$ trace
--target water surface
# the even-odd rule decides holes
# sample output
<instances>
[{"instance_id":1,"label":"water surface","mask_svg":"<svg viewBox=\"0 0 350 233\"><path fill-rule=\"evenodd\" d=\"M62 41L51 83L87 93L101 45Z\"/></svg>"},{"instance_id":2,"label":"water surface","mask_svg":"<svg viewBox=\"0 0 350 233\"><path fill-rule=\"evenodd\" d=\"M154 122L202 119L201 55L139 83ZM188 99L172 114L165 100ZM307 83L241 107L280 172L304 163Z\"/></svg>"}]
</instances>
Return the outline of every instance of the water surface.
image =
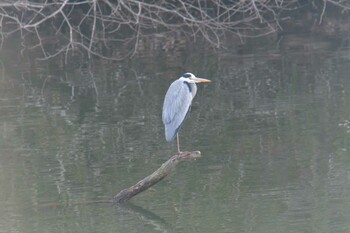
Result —
<instances>
[{"instance_id":1,"label":"water surface","mask_svg":"<svg viewBox=\"0 0 350 233\"><path fill-rule=\"evenodd\" d=\"M38 61L18 57L14 51L3 49L1 56L2 62L0 88L0 232L240 232L350 232L350 161L349 157L350 123L350 81L349 77L350 51L330 39L321 39L307 35L286 37L276 43L254 43L223 51L212 51L200 45L182 45L174 52L161 51L156 57L149 50L131 60L120 62L94 61L90 64L86 61L76 61L64 67L56 61ZM176 143L166 144L161 119L161 108L164 95L170 83L181 74L188 71L212 80L210 84L200 85L189 117L180 133L182 150L201 150L203 157L197 161L180 164L174 173L155 186L131 200L129 205L114 207L107 203L90 203L96 201L109 200L120 190L133 184L153 171L176 152Z\"/></svg>"}]
</instances>

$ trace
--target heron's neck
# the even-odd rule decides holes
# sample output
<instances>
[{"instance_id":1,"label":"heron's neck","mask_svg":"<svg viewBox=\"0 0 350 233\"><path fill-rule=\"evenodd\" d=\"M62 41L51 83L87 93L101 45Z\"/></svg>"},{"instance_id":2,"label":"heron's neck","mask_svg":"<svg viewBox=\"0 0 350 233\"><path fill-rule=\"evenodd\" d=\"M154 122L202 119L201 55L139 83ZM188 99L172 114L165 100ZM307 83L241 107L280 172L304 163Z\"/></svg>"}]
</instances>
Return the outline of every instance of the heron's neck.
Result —
<instances>
[{"instance_id":1,"label":"heron's neck","mask_svg":"<svg viewBox=\"0 0 350 233\"><path fill-rule=\"evenodd\" d=\"M189 91L192 95L193 98L195 96L197 91L197 87L195 83L191 83L184 81L184 82L187 86L189 90Z\"/></svg>"}]
</instances>

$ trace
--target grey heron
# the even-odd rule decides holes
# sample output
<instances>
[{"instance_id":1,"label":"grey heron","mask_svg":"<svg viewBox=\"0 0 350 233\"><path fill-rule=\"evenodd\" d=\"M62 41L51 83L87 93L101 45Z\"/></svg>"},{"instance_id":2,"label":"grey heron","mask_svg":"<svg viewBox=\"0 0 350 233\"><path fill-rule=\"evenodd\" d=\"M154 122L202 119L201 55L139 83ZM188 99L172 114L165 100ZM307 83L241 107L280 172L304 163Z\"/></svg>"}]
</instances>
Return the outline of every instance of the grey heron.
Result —
<instances>
[{"instance_id":1,"label":"grey heron","mask_svg":"<svg viewBox=\"0 0 350 233\"><path fill-rule=\"evenodd\" d=\"M200 83L211 82L210 80L196 77L193 73L185 73L178 79L173 82L170 86L165 96L162 113L162 118L165 128L165 137L168 142L174 141L175 135L177 138L177 143L178 153L180 153L180 149L178 131L179 131L191 108L192 101L196 94L197 90L196 83Z\"/></svg>"}]
</instances>

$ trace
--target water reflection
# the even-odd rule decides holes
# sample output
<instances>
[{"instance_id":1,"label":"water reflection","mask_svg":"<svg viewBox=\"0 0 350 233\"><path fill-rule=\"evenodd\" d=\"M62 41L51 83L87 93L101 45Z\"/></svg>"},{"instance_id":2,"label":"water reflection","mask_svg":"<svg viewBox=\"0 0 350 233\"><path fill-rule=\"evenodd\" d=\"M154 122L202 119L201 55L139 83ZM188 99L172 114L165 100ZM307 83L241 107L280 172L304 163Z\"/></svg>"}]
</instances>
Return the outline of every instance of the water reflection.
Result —
<instances>
[{"instance_id":1,"label":"water reflection","mask_svg":"<svg viewBox=\"0 0 350 233\"><path fill-rule=\"evenodd\" d=\"M125 225L129 220L134 225L136 220L140 221L136 225L140 227L139 231L142 232L149 228L150 231L157 232L173 232L174 227L161 217L152 212L131 203L127 203L120 205L116 206L117 210L116 220L122 222L120 223Z\"/></svg>"},{"instance_id":2,"label":"water reflection","mask_svg":"<svg viewBox=\"0 0 350 233\"><path fill-rule=\"evenodd\" d=\"M348 91L350 87L348 76L349 50L338 51L333 42L304 36L297 39L289 37L265 46L251 44L236 51L211 53L205 48L196 50L200 45L178 50L174 55L177 59L164 61L165 51L154 57L147 52L131 61L118 62L94 61L90 64L80 61L62 67L56 60L40 64L33 61L15 64L5 60L0 83L0 232L155 232L346 232L348 228L350 185L348 150L350 105ZM183 70L192 72L214 81L209 85L199 87L192 111L181 132L183 149L202 150L203 157L197 161L179 165L175 173L151 189L132 200L133 205L115 209L108 204L76 205L81 202L95 200L110 200L117 192L141 179L157 168L176 151L176 145L165 143L161 118L161 107L167 87ZM56 204L44 208L42 204Z\"/></svg>"}]
</instances>

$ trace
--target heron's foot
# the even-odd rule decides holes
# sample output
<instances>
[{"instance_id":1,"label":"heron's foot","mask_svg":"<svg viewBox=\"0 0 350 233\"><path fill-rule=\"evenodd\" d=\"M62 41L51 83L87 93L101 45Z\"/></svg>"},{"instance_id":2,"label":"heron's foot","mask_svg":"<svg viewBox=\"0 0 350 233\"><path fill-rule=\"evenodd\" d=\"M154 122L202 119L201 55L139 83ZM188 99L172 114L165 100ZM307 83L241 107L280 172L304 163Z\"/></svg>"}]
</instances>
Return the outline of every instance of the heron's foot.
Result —
<instances>
[{"instance_id":1,"label":"heron's foot","mask_svg":"<svg viewBox=\"0 0 350 233\"><path fill-rule=\"evenodd\" d=\"M196 158L200 158L201 156L201 152L199 151L191 151L193 152L187 151L184 151L180 152L176 155L179 157L183 160L195 160Z\"/></svg>"}]
</instances>

